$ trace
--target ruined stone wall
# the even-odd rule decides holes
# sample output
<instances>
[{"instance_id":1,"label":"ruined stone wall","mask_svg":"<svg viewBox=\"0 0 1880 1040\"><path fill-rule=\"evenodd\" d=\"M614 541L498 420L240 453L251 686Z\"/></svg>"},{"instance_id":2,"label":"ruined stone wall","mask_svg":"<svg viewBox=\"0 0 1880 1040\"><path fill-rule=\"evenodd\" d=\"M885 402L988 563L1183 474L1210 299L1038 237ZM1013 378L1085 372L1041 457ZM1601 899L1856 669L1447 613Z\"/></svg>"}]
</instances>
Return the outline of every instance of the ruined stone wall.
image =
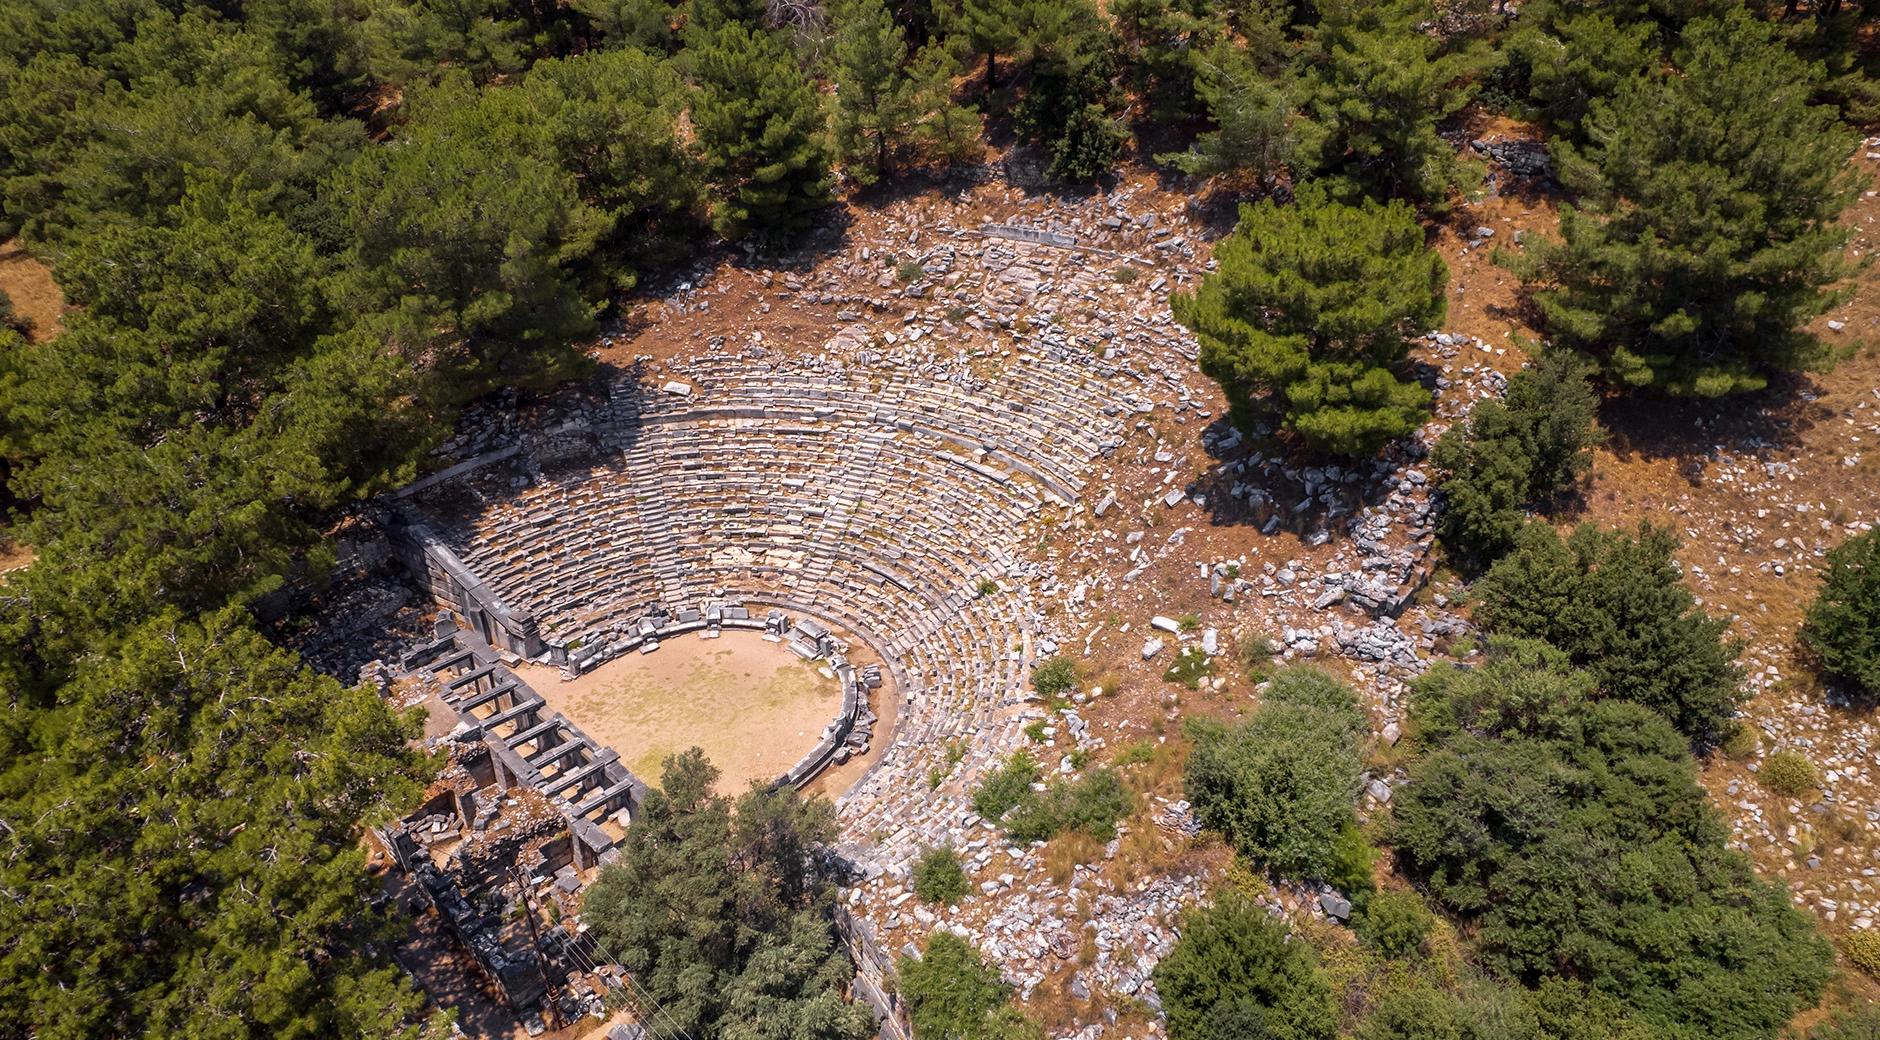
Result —
<instances>
[{"instance_id":1,"label":"ruined stone wall","mask_svg":"<svg viewBox=\"0 0 1880 1040\"><path fill-rule=\"evenodd\" d=\"M475 633L492 647L528 658L539 656L545 649L534 617L526 611L510 608L443 542L422 524L407 521L396 526L391 544L422 589L441 607L462 616Z\"/></svg>"},{"instance_id":2,"label":"ruined stone wall","mask_svg":"<svg viewBox=\"0 0 1880 1040\"><path fill-rule=\"evenodd\" d=\"M865 919L857 917L845 907L838 906L833 914L837 933L857 970L851 989L856 998L868 1004L873 1012L883 1040L912 1040L912 1029L905 1003L901 1000L894 982L896 973L893 960L875 939L873 926Z\"/></svg>"}]
</instances>

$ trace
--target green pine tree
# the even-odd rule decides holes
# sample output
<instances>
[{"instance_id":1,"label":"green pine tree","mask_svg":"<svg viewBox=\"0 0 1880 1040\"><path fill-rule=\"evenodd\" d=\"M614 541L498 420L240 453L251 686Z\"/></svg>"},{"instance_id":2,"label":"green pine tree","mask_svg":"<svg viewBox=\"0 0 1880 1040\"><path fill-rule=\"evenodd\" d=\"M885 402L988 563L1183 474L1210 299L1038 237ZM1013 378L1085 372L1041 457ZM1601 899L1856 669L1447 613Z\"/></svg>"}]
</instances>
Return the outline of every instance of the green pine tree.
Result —
<instances>
[{"instance_id":1,"label":"green pine tree","mask_svg":"<svg viewBox=\"0 0 1880 1040\"><path fill-rule=\"evenodd\" d=\"M1124 60L1132 70L1143 95L1152 99L1152 107L1161 119L1175 119L1194 112L1197 106L1196 80L1200 56L1224 36L1226 28L1223 11L1204 0L1116 0L1107 7L1123 40Z\"/></svg>"},{"instance_id":2,"label":"green pine tree","mask_svg":"<svg viewBox=\"0 0 1880 1040\"><path fill-rule=\"evenodd\" d=\"M512 0L374 0L359 35L368 42L368 68L375 79L401 84L432 78L445 69L464 69L481 85L527 65L523 47L529 27L518 15Z\"/></svg>"},{"instance_id":3,"label":"green pine tree","mask_svg":"<svg viewBox=\"0 0 1880 1040\"><path fill-rule=\"evenodd\" d=\"M766 9L765 0L686 0L686 17L684 33L687 48L700 47L711 34L728 25L737 24L753 30L762 28Z\"/></svg>"},{"instance_id":4,"label":"green pine tree","mask_svg":"<svg viewBox=\"0 0 1880 1040\"><path fill-rule=\"evenodd\" d=\"M996 58L1002 54L1010 56L1020 49L1026 38L1023 22L1027 0L958 0L957 5L949 5L940 9L940 24L952 35L961 40L972 53L983 56L985 72L984 87L988 98L996 86Z\"/></svg>"},{"instance_id":5,"label":"green pine tree","mask_svg":"<svg viewBox=\"0 0 1880 1040\"><path fill-rule=\"evenodd\" d=\"M359 123L324 119L306 94L296 90L275 64L277 56L270 44L192 9L176 16L154 6L137 9L138 40L81 59L76 54L42 53L21 65L0 61L0 125L7 131L0 152L0 231L17 231L31 244L63 247L78 229L110 224L129 226L154 222L181 198L190 171L214 172L228 182L244 181L263 208L304 229L325 218L313 201L320 180L366 142ZM100 12L81 10L77 17L87 38L105 21Z\"/></svg>"},{"instance_id":6,"label":"green pine tree","mask_svg":"<svg viewBox=\"0 0 1880 1040\"><path fill-rule=\"evenodd\" d=\"M1202 134L1186 152L1157 155L1158 162L1166 162L1191 175L1206 177L1243 171L1254 177L1262 190L1270 192L1292 162L1298 143L1295 122L1297 111L1291 95L1297 89L1261 68L1255 55L1232 42L1223 40L1197 59L1195 87L1215 128Z\"/></svg>"},{"instance_id":7,"label":"green pine tree","mask_svg":"<svg viewBox=\"0 0 1880 1040\"><path fill-rule=\"evenodd\" d=\"M915 56L908 73L908 108L915 115L910 140L924 159L941 163L948 168L976 157L983 152L981 116L976 106L955 102L953 80L959 74L958 61L943 42L933 42L922 48Z\"/></svg>"},{"instance_id":8,"label":"green pine tree","mask_svg":"<svg viewBox=\"0 0 1880 1040\"><path fill-rule=\"evenodd\" d=\"M1828 569L1819 592L1809 611L1801 636L1828 673L1845 681L1867 698L1880 698L1880 531L1870 530L1846 541L1828 554Z\"/></svg>"},{"instance_id":9,"label":"green pine tree","mask_svg":"<svg viewBox=\"0 0 1880 1040\"><path fill-rule=\"evenodd\" d=\"M1648 20L1629 20L1608 10L1577 11L1554 3L1536 10L1524 9L1517 28L1507 44L1508 55L1526 69L1527 92L1542 116L1560 133L1576 133L1593 101L1612 97L1624 83L1645 72L1659 57L1659 26Z\"/></svg>"},{"instance_id":10,"label":"green pine tree","mask_svg":"<svg viewBox=\"0 0 1880 1040\"><path fill-rule=\"evenodd\" d=\"M571 0L571 6L585 16L609 48L632 47L656 56L665 56L672 50L675 37L673 26L676 16L674 5L668 0Z\"/></svg>"},{"instance_id":11,"label":"green pine tree","mask_svg":"<svg viewBox=\"0 0 1880 1040\"><path fill-rule=\"evenodd\" d=\"M536 62L522 86L531 110L527 118L546 129L543 156L572 175L581 201L606 216L609 239L583 259L588 281L602 283L602 291L631 289L643 269L689 249L702 211L704 188L696 162L680 142L678 124L685 105L684 84L669 64L631 47Z\"/></svg>"},{"instance_id":12,"label":"green pine tree","mask_svg":"<svg viewBox=\"0 0 1880 1040\"><path fill-rule=\"evenodd\" d=\"M398 925L369 904L377 885L365 874L360 825L416 801L431 767L413 748L416 720L395 716L375 693L314 674L253 630L240 610L223 610L193 621L169 610L117 637L95 639L54 699L5 733L0 803L8 855L0 858L0 935L0 1032L10 1036L287 1037L343 1036L392 1040L440 1040L449 1033L442 1016L428 1022L404 970L370 951L395 936ZM0 660L20 662L16 610L0 613Z\"/></svg>"},{"instance_id":13,"label":"green pine tree","mask_svg":"<svg viewBox=\"0 0 1880 1040\"><path fill-rule=\"evenodd\" d=\"M1427 0L1343 0L1326 6L1307 61L1305 110L1310 118L1302 125L1303 153L1311 155L1319 171L1343 177L1362 192L1440 207L1450 190L1465 179L1454 148L1437 134L1437 124L1460 110L1475 93L1474 79L1487 57L1479 47L1446 54L1439 39L1418 27L1432 15Z\"/></svg>"},{"instance_id":14,"label":"green pine tree","mask_svg":"<svg viewBox=\"0 0 1880 1040\"><path fill-rule=\"evenodd\" d=\"M1052 176L1074 181L1090 180L1112 171L1129 134L1114 114L1121 99L1114 80L1116 74L1117 40L1107 23L1090 0L1033 0L1025 9L1029 80L1013 119L1019 133L1045 149Z\"/></svg>"},{"instance_id":15,"label":"green pine tree","mask_svg":"<svg viewBox=\"0 0 1880 1040\"><path fill-rule=\"evenodd\" d=\"M755 787L735 802L712 791L719 774L695 748L665 760L660 789L650 794L623 842L619 862L605 867L584 897L583 918L604 954L615 959L636 979L633 997L652 1036L664 1040L685 1036L721 1036L768 1040L859 1040L869 1032L870 1015L843 995L855 969L835 942L830 919L834 886L819 848L835 839L833 812L826 800L805 801L792 789Z\"/></svg>"},{"instance_id":16,"label":"green pine tree","mask_svg":"<svg viewBox=\"0 0 1880 1040\"><path fill-rule=\"evenodd\" d=\"M1410 208L1401 202L1344 204L1308 184L1289 207L1268 200L1242 207L1239 228L1214 249L1218 265L1194 294L1177 294L1171 301L1176 317L1200 338L1202 370L1223 386L1238 423L1252 427L1259 393L1270 392L1285 424L1315 449L1342 454L1368 454L1415 429L1428 414L1431 397L1420 385L1399 379L1391 370L1407 356L1408 338L1442 321L1447 270L1441 258L1425 248L1423 232Z\"/></svg>"},{"instance_id":17,"label":"green pine tree","mask_svg":"<svg viewBox=\"0 0 1880 1040\"><path fill-rule=\"evenodd\" d=\"M575 369L580 362L566 344L592 330L595 305L581 293L574 269L588 259L612 229L611 215L582 201L580 186L552 149L552 124L540 118L526 93L509 87L476 88L466 77L455 76L413 94L413 120L402 130L400 147L372 149L326 185L352 243L338 290L342 303L409 356L427 355L459 385L473 391L492 375L525 382L547 382Z\"/></svg>"},{"instance_id":18,"label":"green pine tree","mask_svg":"<svg viewBox=\"0 0 1880 1040\"><path fill-rule=\"evenodd\" d=\"M907 139L914 121L913 92L907 73L908 48L905 39L883 0L841 0L831 6L833 75L835 90L832 130L836 148L851 178L865 185L891 173L896 149Z\"/></svg>"},{"instance_id":19,"label":"green pine tree","mask_svg":"<svg viewBox=\"0 0 1880 1040\"><path fill-rule=\"evenodd\" d=\"M1850 272L1841 252L1850 232L1836 218L1860 192L1863 179L1845 163L1858 136L1839 122L1833 109L1809 103L1822 71L1792 55L1769 25L1740 9L1721 19L1699 19L1686 27L1676 69L1632 79L1612 99L1593 102L1583 124L1587 147L1558 143L1561 176L1579 195L1579 204L1562 208L1559 241L1538 243L1514 265L1530 281L1550 335L1558 342L1595 353L1620 385L1708 397L1760 389L1779 373L1828 366L1832 352L1803 326L1841 298L1831 287Z\"/></svg>"},{"instance_id":20,"label":"green pine tree","mask_svg":"<svg viewBox=\"0 0 1880 1040\"><path fill-rule=\"evenodd\" d=\"M784 239L808 227L812 214L831 200L830 158L824 136L823 106L787 48L774 34L733 22L709 33L697 45L693 56L698 88L691 113L705 177L719 189L711 223L723 236L734 238L752 234Z\"/></svg>"}]
</instances>

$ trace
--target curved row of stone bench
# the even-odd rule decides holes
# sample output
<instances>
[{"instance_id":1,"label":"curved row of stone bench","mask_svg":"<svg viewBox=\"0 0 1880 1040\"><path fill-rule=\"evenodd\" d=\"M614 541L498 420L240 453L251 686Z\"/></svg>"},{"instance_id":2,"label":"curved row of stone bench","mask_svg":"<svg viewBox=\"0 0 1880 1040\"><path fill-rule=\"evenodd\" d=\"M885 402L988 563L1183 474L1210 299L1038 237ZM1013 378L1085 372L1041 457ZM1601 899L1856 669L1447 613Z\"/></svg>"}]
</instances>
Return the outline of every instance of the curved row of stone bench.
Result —
<instances>
[{"instance_id":1,"label":"curved row of stone bench","mask_svg":"<svg viewBox=\"0 0 1880 1040\"><path fill-rule=\"evenodd\" d=\"M534 610L551 640L579 638L565 625L586 623L612 601L624 599L629 611L641 602L690 599L747 570L784 574L794 569L758 563L756 556L816 551L816 562L846 561L877 582L910 593L933 586L942 574L947 578L938 592L923 597L929 608L948 598L954 607L997 568L983 555L960 547L993 543L1037 510L1038 500L1022 489L966 495L925 451L907 452L898 463L875 456L876 474L840 490L805 477L797 487L771 465L751 461L738 471L704 467L672 473L672 453L651 450L643 440L639 452L617 471L586 480L570 489L526 498L521 509L493 509L490 528L461 546L467 564L506 602ZM889 494L882 477L890 473L927 486L919 509L900 507L861 512L860 499ZM665 453L664 488L647 488L625 477ZM572 525L582 533L568 538L536 538L530 528L549 528L558 534ZM676 494L692 514L682 526L670 520ZM962 518L942 531L934 515L949 513ZM662 578L658 583L633 582L634 575ZM687 435L711 437L699 427L687 426ZM846 504L831 498L845 489L851 496Z\"/></svg>"},{"instance_id":2,"label":"curved row of stone bench","mask_svg":"<svg viewBox=\"0 0 1880 1040\"><path fill-rule=\"evenodd\" d=\"M925 379L890 364L793 368L718 353L692 365L693 384L664 393L620 387L602 440L618 452L600 465L533 473L526 488L515 487L529 460L516 460L486 481L460 480L482 503L464 515L427 521L481 594L537 631L528 651L576 669L707 624L701 617L681 621L683 605L718 604L789 609L836 625L870 646L893 678L899 702L893 746L841 803L846 830L898 854L934 840L960 808L958 788L936 797L922 780L933 767L979 770L1021 739L1023 679L1035 636L1026 589L982 593L1015 573L1027 527L1082 492L1090 461L1119 443L1127 403L1085 367L1032 360L1004 368L995 385L956 367L948 379ZM845 711L796 770L812 775L848 745L841 718L862 719L866 701L844 661Z\"/></svg>"},{"instance_id":3,"label":"curved row of stone bench","mask_svg":"<svg viewBox=\"0 0 1880 1040\"><path fill-rule=\"evenodd\" d=\"M1071 500L1082 485L1081 472L1090 458L1116 445L1116 433L1101 433L1094 416L1122 414L1125 406L1093 375L1071 366L1014 365L999 373L998 395L987 394L947 382L896 380L874 367L858 367L842 375L793 373L722 356L709 356L694 364L715 406L760 410L772 419L825 418L841 413L886 425L925 426L928 431L966 446L999 452L1062 498ZM686 408L684 404L639 396L636 387L625 392L627 412L646 420ZM883 385L858 394L855 380L884 379Z\"/></svg>"}]
</instances>

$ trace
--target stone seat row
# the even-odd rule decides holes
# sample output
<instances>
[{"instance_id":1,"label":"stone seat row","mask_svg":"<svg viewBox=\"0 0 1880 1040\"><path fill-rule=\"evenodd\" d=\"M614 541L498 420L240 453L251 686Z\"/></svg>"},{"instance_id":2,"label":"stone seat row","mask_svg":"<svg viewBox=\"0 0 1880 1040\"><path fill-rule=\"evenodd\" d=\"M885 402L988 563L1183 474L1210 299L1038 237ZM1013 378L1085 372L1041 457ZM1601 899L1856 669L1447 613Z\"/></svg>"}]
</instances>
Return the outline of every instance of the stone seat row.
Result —
<instances>
[{"instance_id":1,"label":"stone seat row","mask_svg":"<svg viewBox=\"0 0 1880 1040\"><path fill-rule=\"evenodd\" d=\"M554 544L513 547L494 553L487 544L468 547L465 554L495 589L523 598L533 589L553 595L565 593L570 582L594 583L615 575L642 573L659 558L672 560L688 571L718 569L727 565L724 546L736 546L742 560L773 552L815 552L817 560L843 560L903 588L944 575L946 586L970 586L988 575L986 556L965 549L996 533L992 527L969 530L941 527L902 516L885 515L866 524L850 523L837 530L824 525L748 524L720 519L686 524L683 533L672 529L652 535L631 525ZM1007 524L1019 518L1009 515L1002 518Z\"/></svg>"},{"instance_id":2,"label":"stone seat row","mask_svg":"<svg viewBox=\"0 0 1880 1040\"><path fill-rule=\"evenodd\" d=\"M1081 480L1062 458L1039 451L1059 435L1027 428L1021 438L970 436L944 412L910 414L876 402L865 416L821 416L817 419L833 421L829 426L801 426L778 431L804 442L822 440L837 445L814 452L812 457L826 457L848 447L859 438L890 431L919 434L975 452L984 451L993 455L992 462L1014 468L1038 480L1061 499L1073 499L1081 487ZM622 437L631 445L639 439L640 432L663 426L679 426L693 430L703 428L703 420L725 418L721 413L672 413L656 421L643 420ZM663 447L662 455L682 461L690 454L685 447ZM732 423L753 421L740 415Z\"/></svg>"},{"instance_id":3,"label":"stone seat row","mask_svg":"<svg viewBox=\"0 0 1880 1040\"><path fill-rule=\"evenodd\" d=\"M785 606L826 620L861 637L883 659L899 698L894 746L840 809L846 829L897 850L939 839L964 805L969 779L1023 740L1024 674L1036 635L1025 589L981 595L982 582L1003 578L1021 553L1025 529L1051 500L1073 500L1083 489L1091 459L1116 443L1139 398L1107 373L1096 352L1061 349L1052 357L1021 350L983 375L962 364L781 365L718 352L692 364L688 394L617 388L605 436L620 449L608 462L585 470L537 472L532 488L490 487L481 516L437 527L472 572L505 603L532 616L550 646L592 657L645 645L644 617L661 604L706 600ZM964 748L961 775L934 795L918 778L952 764L953 745Z\"/></svg>"},{"instance_id":4,"label":"stone seat row","mask_svg":"<svg viewBox=\"0 0 1880 1040\"><path fill-rule=\"evenodd\" d=\"M464 548L466 557L493 586L506 589L511 580L542 585L545 567L553 580L564 567L575 577L641 571L657 557L692 548L728 545L785 549L865 545L867 559L897 561L910 554L929 557L922 571L937 566L971 573L983 557L973 553L974 568L962 568L958 546L978 544L1024 518L1023 509L1036 505L1022 498L1005 509L988 509L982 497L948 484L923 481L922 486L944 492L915 508L915 516L964 518L972 529L942 528L907 517L899 503L895 512L836 519L814 498L804 495L776 495L768 502L760 491L741 491L739 481L679 482L669 489L683 499L685 491L705 487L698 500L679 503L690 511L681 531L674 525L649 533L633 510L652 502L669 511L671 495L657 495L618 485L596 494L583 491L527 499L508 516L499 512L491 530L472 538ZM559 519L579 522L586 533L554 540L525 541L521 536L543 525L531 512L546 505ZM752 482L772 478L754 471L744 478ZM607 558L619 550L629 555L625 560Z\"/></svg>"},{"instance_id":5,"label":"stone seat row","mask_svg":"<svg viewBox=\"0 0 1880 1040\"><path fill-rule=\"evenodd\" d=\"M1101 412L1106 401L1091 402L1102 383L1074 366L1013 365L1000 374L1002 395L993 399L944 382L891 380L865 393L826 377L794 376L759 366L760 375L743 371L713 374L709 391L714 406L773 408L813 419L847 412L864 414L885 406L891 412L905 410L915 415L945 416L949 432L969 432L990 446L1037 457L1046 469L1073 474L1100 446L1104 424L1091 422L1093 411ZM636 402L640 418L681 413L691 406L690 401L643 399Z\"/></svg>"}]
</instances>

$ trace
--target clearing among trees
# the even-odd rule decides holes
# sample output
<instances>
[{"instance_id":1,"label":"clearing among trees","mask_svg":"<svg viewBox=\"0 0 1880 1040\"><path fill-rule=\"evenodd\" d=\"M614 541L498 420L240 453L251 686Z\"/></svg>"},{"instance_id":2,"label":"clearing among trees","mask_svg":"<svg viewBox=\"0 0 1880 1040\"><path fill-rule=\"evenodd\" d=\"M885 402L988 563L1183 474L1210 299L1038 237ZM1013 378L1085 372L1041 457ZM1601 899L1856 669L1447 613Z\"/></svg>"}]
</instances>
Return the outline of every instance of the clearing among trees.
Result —
<instances>
[{"instance_id":1,"label":"clearing among trees","mask_svg":"<svg viewBox=\"0 0 1880 1040\"><path fill-rule=\"evenodd\" d=\"M841 706L841 687L834 677L758 633L731 631L709 640L691 636L664 641L655 653L626 655L566 681L551 668L523 665L516 670L554 707L601 743L618 751L627 767L641 777L658 777L663 759L697 746L719 767L718 792L738 795L753 781L769 782L787 772L815 743Z\"/></svg>"}]
</instances>

